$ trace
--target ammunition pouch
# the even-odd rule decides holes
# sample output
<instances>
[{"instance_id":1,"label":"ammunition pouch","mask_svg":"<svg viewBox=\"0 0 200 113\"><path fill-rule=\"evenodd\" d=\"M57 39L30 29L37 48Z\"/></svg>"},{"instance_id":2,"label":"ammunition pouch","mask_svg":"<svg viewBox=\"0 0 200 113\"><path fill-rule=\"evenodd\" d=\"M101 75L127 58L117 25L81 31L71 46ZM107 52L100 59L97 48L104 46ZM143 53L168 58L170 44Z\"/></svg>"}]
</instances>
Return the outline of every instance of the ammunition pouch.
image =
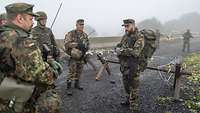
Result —
<instances>
[{"instance_id":1,"label":"ammunition pouch","mask_svg":"<svg viewBox=\"0 0 200 113\"><path fill-rule=\"evenodd\" d=\"M22 113L22 112L24 108L24 106L29 99L31 98L33 91L35 87L33 84L28 83L21 81L20 82L15 79L11 77L5 77L0 86L0 99L5 101L9 101L14 97L16 98L14 103L15 103L13 107L15 112L17 112Z\"/></svg>"}]
</instances>

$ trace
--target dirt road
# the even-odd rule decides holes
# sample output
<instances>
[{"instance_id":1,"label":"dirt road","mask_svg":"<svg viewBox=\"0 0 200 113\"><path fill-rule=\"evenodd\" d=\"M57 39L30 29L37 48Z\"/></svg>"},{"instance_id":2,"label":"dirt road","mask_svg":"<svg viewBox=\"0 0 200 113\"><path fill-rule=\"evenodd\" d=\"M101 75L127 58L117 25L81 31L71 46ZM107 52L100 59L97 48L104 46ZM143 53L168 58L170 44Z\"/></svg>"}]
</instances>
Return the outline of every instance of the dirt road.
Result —
<instances>
[{"instance_id":1,"label":"dirt road","mask_svg":"<svg viewBox=\"0 0 200 113\"><path fill-rule=\"evenodd\" d=\"M124 94L123 86L119 69L119 65L111 64L112 77L107 76L107 73L103 73L101 80L97 82L95 80L95 74L90 67L85 66L84 73L82 77L81 83L84 87L84 91L80 91L75 89L73 91L73 96L67 96L66 93L67 92L66 87L66 83L67 67L65 67L65 71L63 73L59 78L57 82L58 89L62 98L63 103L61 113L129 113L128 107L120 106L120 102ZM140 79L140 101L141 113L167 113L165 112L174 113L190 113L184 106L182 102L172 102L162 105L157 102L157 97L163 97L167 96L172 97L173 93L172 86L160 79L158 72L147 70L141 74ZM181 52L182 44L182 40L177 40L173 41L169 41L161 42L161 47L157 51L155 55L156 56L153 62L154 65L159 65L168 63L172 59L176 56L182 56L187 55ZM200 51L200 39L196 38L191 40L191 52ZM100 62L95 59L94 60L98 67L100 66ZM116 84L112 84L108 81L115 80Z\"/></svg>"}]
</instances>

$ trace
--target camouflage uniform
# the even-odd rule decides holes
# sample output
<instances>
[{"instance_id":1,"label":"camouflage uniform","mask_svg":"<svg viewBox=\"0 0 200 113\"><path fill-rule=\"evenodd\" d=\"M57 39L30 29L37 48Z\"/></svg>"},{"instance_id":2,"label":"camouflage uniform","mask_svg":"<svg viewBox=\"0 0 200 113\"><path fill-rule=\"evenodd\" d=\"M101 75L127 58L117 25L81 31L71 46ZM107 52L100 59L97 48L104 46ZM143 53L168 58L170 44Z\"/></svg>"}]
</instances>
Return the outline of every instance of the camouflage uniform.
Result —
<instances>
[{"instance_id":1,"label":"camouflage uniform","mask_svg":"<svg viewBox=\"0 0 200 113\"><path fill-rule=\"evenodd\" d=\"M156 47L159 48L160 46L160 40L161 34L158 29L157 31L156 29Z\"/></svg>"},{"instance_id":2,"label":"camouflage uniform","mask_svg":"<svg viewBox=\"0 0 200 113\"><path fill-rule=\"evenodd\" d=\"M47 19L47 17L46 13L40 11L40 12L35 13L41 16L37 17L36 18L36 19L38 22L37 26L32 29L32 34L34 39L36 39L40 49L42 51L44 60L46 61L47 59L48 54L44 49L43 43L44 44L46 44L51 51L50 52L50 53L56 61L57 59L57 58L59 55L59 50L55 40L55 38L51 29L47 27L44 26L44 27L40 25L39 21L43 19Z\"/></svg>"},{"instance_id":3,"label":"camouflage uniform","mask_svg":"<svg viewBox=\"0 0 200 113\"><path fill-rule=\"evenodd\" d=\"M2 13L1 15L0 13L0 25L5 24L7 21L7 17L6 13Z\"/></svg>"},{"instance_id":4,"label":"camouflage uniform","mask_svg":"<svg viewBox=\"0 0 200 113\"><path fill-rule=\"evenodd\" d=\"M49 103L50 100L46 100L49 98L44 98L40 97L40 94L37 95L38 97L34 98L32 94L33 94L33 89L43 86L43 93L46 94L48 89L55 90L51 88L54 87L54 82L57 77L56 72L48 63L43 61L41 54L41 52L35 43L31 36L29 32L11 22L5 25L0 27L0 54L1 52L0 61L0 70L5 76L4 80L11 80L15 82L13 91L10 86L14 83L10 84L8 83L3 86L7 88L2 89L4 81L0 86L0 112L7 113L35 113L35 107L37 111L41 111L42 107L41 106L37 107L41 101L44 103ZM33 6L29 4L23 3L15 3L9 5L5 7L8 15L23 13L35 16L36 15L32 12ZM56 113L59 108L60 100L59 96L54 96L54 100L51 102L59 103L48 107L53 107L57 109L52 112L47 110L45 113ZM20 85L28 89L27 87L30 86L34 88L27 93L30 93L30 97L25 97L27 91L25 90L21 91L19 85ZM8 94L2 95L6 90ZM36 100L39 96L41 99ZM9 93L10 90L13 93ZM55 95L57 93L51 93ZM35 101L32 100L33 97Z\"/></svg>"},{"instance_id":5,"label":"camouflage uniform","mask_svg":"<svg viewBox=\"0 0 200 113\"><path fill-rule=\"evenodd\" d=\"M139 92L139 72L140 74L139 65L139 57L141 52L142 52L144 45L144 37L137 29L132 33L126 33L123 37L121 41L117 46L117 47L115 48L120 49L120 53L118 53L118 55L120 63L120 70L123 75L123 81L125 90L128 95L128 97L130 104L130 109L133 110L138 110L138 104L139 96L138 98ZM123 21L125 22L123 23L130 23L130 20L132 23L132 19L128 19Z\"/></svg>"},{"instance_id":6,"label":"camouflage uniform","mask_svg":"<svg viewBox=\"0 0 200 113\"><path fill-rule=\"evenodd\" d=\"M51 113L59 113L58 105L59 107L60 105L60 101L62 101L58 98L60 98L55 90L49 90L45 92L41 94L41 95L38 99L36 105L36 112L34 113L48 113L46 112Z\"/></svg>"},{"instance_id":7,"label":"camouflage uniform","mask_svg":"<svg viewBox=\"0 0 200 113\"><path fill-rule=\"evenodd\" d=\"M190 50L190 38L192 38L193 37L189 30L186 30L188 31L184 33L183 36L184 40L183 38L183 50L182 50L184 53L187 45L187 52L191 51Z\"/></svg>"},{"instance_id":8,"label":"camouflage uniform","mask_svg":"<svg viewBox=\"0 0 200 113\"><path fill-rule=\"evenodd\" d=\"M85 54L89 49L89 41L88 36L85 32L81 32L76 30L71 30L65 37L65 47L66 53L70 55L71 57L69 61L69 72L67 80L68 82L68 86L71 87L71 85L70 85L72 80L75 80L75 86L79 87L79 79L82 73L83 69L84 60ZM73 54L79 54L77 55L81 58L75 58ZM77 52L73 52L73 49L74 51L76 47ZM75 46L73 45L75 42Z\"/></svg>"}]
</instances>

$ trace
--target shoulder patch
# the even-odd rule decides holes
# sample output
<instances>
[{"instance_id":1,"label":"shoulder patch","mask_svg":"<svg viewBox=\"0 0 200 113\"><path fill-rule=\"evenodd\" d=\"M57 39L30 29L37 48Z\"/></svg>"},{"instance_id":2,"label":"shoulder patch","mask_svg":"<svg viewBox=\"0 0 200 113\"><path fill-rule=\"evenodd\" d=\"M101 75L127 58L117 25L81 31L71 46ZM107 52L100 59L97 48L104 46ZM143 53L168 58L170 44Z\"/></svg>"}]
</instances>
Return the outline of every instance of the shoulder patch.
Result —
<instances>
[{"instance_id":1,"label":"shoulder patch","mask_svg":"<svg viewBox=\"0 0 200 113\"><path fill-rule=\"evenodd\" d=\"M8 40L12 40L16 38L17 36L17 35L16 31L12 30L13 31L6 31L1 33L0 38L0 42L4 42Z\"/></svg>"}]
</instances>

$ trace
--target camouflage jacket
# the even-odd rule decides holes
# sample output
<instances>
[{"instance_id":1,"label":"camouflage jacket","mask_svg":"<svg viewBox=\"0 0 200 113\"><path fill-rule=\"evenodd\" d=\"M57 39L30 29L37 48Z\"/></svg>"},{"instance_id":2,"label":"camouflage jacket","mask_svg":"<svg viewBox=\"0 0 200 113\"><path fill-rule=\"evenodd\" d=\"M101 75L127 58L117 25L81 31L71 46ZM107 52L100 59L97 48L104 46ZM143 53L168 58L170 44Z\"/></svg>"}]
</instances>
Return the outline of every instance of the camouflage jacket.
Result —
<instances>
[{"instance_id":1,"label":"camouflage jacket","mask_svg":"<svg viewBox=\"0 0 200 113\"><path fill-rule=\"evenodd\" d=\"M137 29L136 31L130 34L125 34L122 38L121 42L118 45L117 43L117 48L120 48L121 50L121 54L118 56L127 57L132 57L136 58L140 57L142 51L144 47L144 37Z\"/></svg>"},{"instance_id":2,"label":"camouflage jacket","mask_svg":"<svg viewBox=\"0 0 200 113\"><path fill-rule=\"evenodd\" d=\"M71 31L67 34L66 34L64 42L66 53L70 55L71 53L72 48L74 48L74 45L73 47L72 43L76 43L78 44L75 48L79 49L83 54L87 53L85 52L89 50L89 42L88 35L84 32L78 32L75 30L73 30Z\"/></svg>"},{"instance_id":3,"label":"camouflage jacket","mask_svg":"<svg viewBox=\"0 0 200 113\"><path fill-rule=\"evenodd\" d=\"M0 29L0 51L1 55L0 60L0 65L4 64L8 64L0 69L4 71L7 67L6 75L7 76L12 76L23 81L35 83L39 83L48 85L52 85L53 84L55 79L56 79L54 71L47 63L43 61L42 57L41 52L32 39L30 34L17 26L13 24L6 24L8 25L1 26Z\"/></svg>"},{"instance_id":4,"label":"camouflage jacket","mask_svg":"<svg viewBox=\"0 0 200 113\"><path fill-rule=\"evenodd\" d=\"M37 26L32 29L33 40L34 38L37 42L41 51L43 51L43 44L47 44L47 46L51 49L51 53L53 54L57 54L54 52L57 52L59 50L56 43L55 38L53 34L51 29L46 27L44 28L39 27L41 26Z\"/></svg>"},{"instance_id":5,"label":"camouflage jacket","mask_svg":"<svg viewBox=\"0 0 200 113\"><path fill-rule=\"evenodd\" d=\"M189 41L191 37L192 38L193 37L191 33L189 32L185 32L183 35L183 37L185 41Z\"/></svg>"}]
</instances>

